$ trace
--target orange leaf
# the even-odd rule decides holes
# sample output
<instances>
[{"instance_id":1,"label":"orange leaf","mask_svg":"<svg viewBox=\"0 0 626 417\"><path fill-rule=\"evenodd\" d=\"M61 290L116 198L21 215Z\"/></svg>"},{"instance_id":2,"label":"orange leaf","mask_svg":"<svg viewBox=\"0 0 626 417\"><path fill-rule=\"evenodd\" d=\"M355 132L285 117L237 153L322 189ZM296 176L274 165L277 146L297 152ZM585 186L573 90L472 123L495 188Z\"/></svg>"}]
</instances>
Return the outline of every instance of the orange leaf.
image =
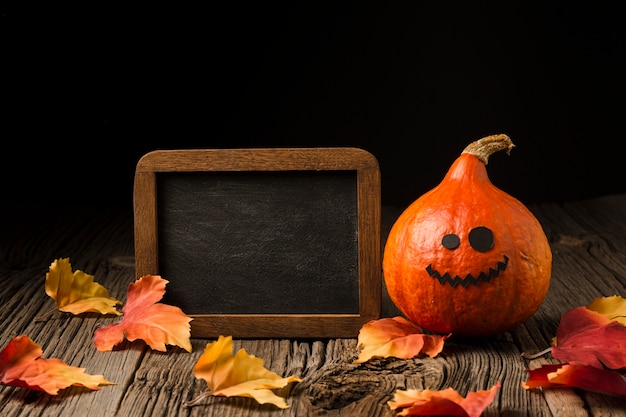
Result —
<instances>
[{"instance_id":1,"label":"orange leaf","mask_svg":"<svg viewBox=\"0 0 626 417\"><path fill-rule=\"evenodd\" d=\"M619 369L626 368L626 327L602 314L584 307L579 307L567 311L562 317L557 332L557 344L553 345L551 352L554 358L564 362L576 362L601 368L605 366L611 369Z\"/></svg>"},{"instance_id":2,"label":"orange leaf","mask_svg":"<svg viewBox=\"0 0 626 417\"><path fill-rule=\"evenodd\" d=\"M94 282L94 277L79 270L72 272L72 268L68 258L62 258L54 261L49 267L49 271L46 275L46 281L45 290L48 295L55 300L57 306L60 311L71 313L76 315L87 312L95 312L103 314L110 314L121 315L114 306L123 304L119 300L110 297L106 288L99 284Z\"/></svg>"},{"instance_id":3,"label":"orange leaf","mask_svg":"<svg viewBox=\"0 0 626 417\"><path fill-rule=\"evenodd\" d=\"M441 416L472 417L479 417L484 410L493 401L500 386L499 382L490 389L473 392L469 392L466 397L462 397L457 391L451 388L438 391L434 390L396 390L393 400L388 402L388 404L392 410L404 409L398 415Z\"/></svg>"},{"instance_id":4,"label":"orange leaf","mask_svg":"<svg viewBox=\"0 0 626 417\"><path fill-rule=\"evenodd\" d=\"M546 387L550 387L558 384L551 383L549 380L548 375L554 372L558 369L564 365L561 364L552 364L548 365L544 365L538 368L531 370L526 370L529 374L529 378L526 382L522 381L521 384L524 389L532 389Z\"/></svg>"},{"instance_id":5,"label":"orange leaf","mask_svg":"<svg viewBox=\"0 0 626 417\"><path fill-rule=\"evenodd\" d=\"M94 343L99 351L110 351L114 347L125 339L132 341L140 339L145 341L152 349L160 351L167 351L166 344L179 346L191 353L192 349L190 339L190 323L192 319L185 315L179 307L158 303L165 293L165 286L169 282L156 275L147 275L130 284L128 290L127 301L122 310L123 317L121 322L112 324L96 330L94 334Z\"/></svg>"},{"instance_id":6,"label":"orange leaf","mask_svg":"<svg viewBox=\"0 0 626 417\"><path fill-rule=\"evenodd\" d=\"M408 359L423 353L435 358L442 350L444 343L448 336L422 334L424 330L402 317L398 316L393 318L386 318L370 321L361 328L358 338L358 345L361 350L358 357L353 363L363 363L374 357L394 357L402 359Z\"/></svg>"},{"instance_id":7,"label":"orange leaf","mask_svg":"<svg viewBox=\"0 0 626 417\"><path fill-rule=\"evenodd\" d=\"M184 404L190 406L196 405L200 400L209 395L229 397L236 396L253 398L260 404L270 403L280 408L288 408L286 401L270 390L283 387L292 382L301 382L300 378L292 375L284 378L263 367L263 360L247 353L242 347L234 356L232 352L233 348L232 336L220 336L217 341L207 344L204 352L198 360L194 368L194 375L198 378L204 379L208 384L209 392L202 394L197 398Z\"/></svg>"},{"instance_id":8,"label":"orange leaf","mask_svg":"<svg viewBox=\"0 0 626 417\"><path fill-rule=\"evenodd\" d=\"M83 386L92 390L99 390L101 385L114 385L114 383L105 380L102 375L90 375L84 373L84 369L70 366L58 359L41 359L43 352L40 346L33 342L28 336L23 335L13 338L0 354L0 383L4 385L18 386L46 392L52 395L57 395L59 390L72 386Z\"/></svg>"},{"instance_id":9,"label":"orange leaf","mask_svg":"<svg viewBox=\"0 0 626 417\"><path fill-rule=\"evenodd\" d=\"M528 382L522 382L522 387L526 389L562 387L574 387L591 391L606 393L616 395L626 396L626 378L615 371L600 369L593 366L580 364L544 365L542 367L532 370L528 370L529 375Z\"/></svg>"}]
</instances>

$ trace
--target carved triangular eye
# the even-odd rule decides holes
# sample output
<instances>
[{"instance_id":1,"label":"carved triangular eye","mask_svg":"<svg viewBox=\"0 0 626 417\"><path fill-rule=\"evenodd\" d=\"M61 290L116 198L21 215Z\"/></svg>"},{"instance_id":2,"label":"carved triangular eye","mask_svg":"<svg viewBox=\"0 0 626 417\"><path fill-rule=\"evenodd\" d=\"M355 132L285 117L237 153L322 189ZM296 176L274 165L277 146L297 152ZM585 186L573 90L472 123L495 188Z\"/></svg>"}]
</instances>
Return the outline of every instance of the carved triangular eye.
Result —
<instances>
[{"instance_id":1,"label":"carved triangular eye","mask_svg":"<svg viewBox=\"0 0 626 417\"><path fill-rule=\"evenodd\" d=\"M445 248L450 249L456 249L460 244L460 238L455 234L446 234L442 239L442 244Z\"/></svg>"},{"instance_id":2,"label":"carved triangular eye","mask_svg":"<svg viewBox=\"0 0 626 417\"><path fill-rule=\"evenodd\" d=\"M489 250L493 246L494 242L494 236L492 231L486 227L480 226L471 230L469 234L469 241L471 246L476 250L480 252L485 252Z\"/></svg>"}]
</instances>

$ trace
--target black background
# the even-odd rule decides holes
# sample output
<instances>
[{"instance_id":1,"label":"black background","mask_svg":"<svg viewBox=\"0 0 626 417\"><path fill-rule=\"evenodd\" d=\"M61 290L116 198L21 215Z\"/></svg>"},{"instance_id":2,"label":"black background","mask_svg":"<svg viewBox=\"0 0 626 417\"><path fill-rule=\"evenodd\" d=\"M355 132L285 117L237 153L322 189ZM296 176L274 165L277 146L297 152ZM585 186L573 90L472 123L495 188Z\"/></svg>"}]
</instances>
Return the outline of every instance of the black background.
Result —
<instances>
[{"instance_id":1,"label":"black background","mask_svg":"<svg viewBox=\"0 0 626 417\"><path fill-rule=\"evenodd\" d=\"M188 7L148 3L142 7L105 3L74 4L66 9L2 6L1 24L2 90L2 204L21 203L34 206L65 203L131 207L134 166L143 153L156 149L233 147L354 146L369 150L381 163L383 204L406 205L437 184L467 143L493 133L507 133L517 146L510 155L493 155L487 168L493 183L526 204L571 200L625 192L623 157L626 34L618 4L555 2L479 2L393 1L370 4L359 2L258 2L252 3L212 2L210 6Z\"/></svg>"}]
</instances>

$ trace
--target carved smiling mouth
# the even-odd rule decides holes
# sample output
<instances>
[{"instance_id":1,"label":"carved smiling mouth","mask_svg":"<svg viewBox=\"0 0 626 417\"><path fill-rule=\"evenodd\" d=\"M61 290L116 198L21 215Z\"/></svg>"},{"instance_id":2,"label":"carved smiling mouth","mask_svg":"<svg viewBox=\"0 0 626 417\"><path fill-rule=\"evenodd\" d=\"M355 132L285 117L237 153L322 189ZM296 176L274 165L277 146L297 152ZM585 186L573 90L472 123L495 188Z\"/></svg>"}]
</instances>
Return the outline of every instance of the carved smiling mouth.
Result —
<instances>
[{"instance_id":1,"label":"carved smiling mouth","mask_svg":"<svg viewBox=\"0 0 626 417\"><path fill-rule=\"evenodd\" d=\"M481 282L490 282L492 278L495 278L499 276L500 272L506 270L509 260L509 259L505 254L503 261L498 262L495 268L489 268L488 273L482 272L476 278L469 273L464 279L457 275L455 277L451 277L449 273L442 274L438 271L432 268L432 264L425 268L426 270L431 277L436 278L443 286L447 283L454 287L461 285L462 287L466 287L471 284L476 286Z\"/></svg>"}]
</instances>

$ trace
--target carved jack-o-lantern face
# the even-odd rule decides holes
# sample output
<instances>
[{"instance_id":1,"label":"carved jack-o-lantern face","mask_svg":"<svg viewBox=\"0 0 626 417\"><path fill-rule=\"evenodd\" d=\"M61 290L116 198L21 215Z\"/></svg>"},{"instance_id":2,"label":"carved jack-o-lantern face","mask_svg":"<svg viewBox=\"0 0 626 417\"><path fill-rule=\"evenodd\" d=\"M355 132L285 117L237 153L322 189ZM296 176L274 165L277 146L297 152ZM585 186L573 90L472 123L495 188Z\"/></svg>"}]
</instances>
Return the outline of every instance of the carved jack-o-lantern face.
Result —
<instances>
[{"instance_id":1,"label":"carved jack-o-lantern face","mask_svg":"<svg viewBox=\"0 0 626 417\"><path fill-rule=\"evenodd\" d=\"M549 287L552 256L547 239L540 224L531 212L519 201L494 186L487 177L485 153L511 148L510 139L504 135L496 135L471 144L453 164L440 184L416 200L398 217L387 238L383 259L383 272L388 294L400 311L412 322L431 331L469 337L487 336L511 329L531 316L541 305Z\"/></svg>"},{"instance_id":2,"label":"carved jack-o-lantern face","mask_svg":"<svg viewBox=\"0 0 626 417\"><path fill-rule=\"evenodd\" d=\"M448 284L454 287L458 285L465 287L471 284L476 286L481 282L489 282L494 278L498 277L501 271L506 270L509 260L509 256L503 255L502 259L485 271L480 271L475 277L471 272L462 277L457 273L451 273L448 271L440 271L434 267L432 263L427 266L426 270L431 277L435 278L443 285ZM470 248L475 251L484 253L493 248L495 240L494 233L488 228L484 226L478 226L470 230L468 234L468 243ZM464 248L460 249L461 243L461 239L458 234L448 233L443 236L441 240L441 244L443 248L451 251L458 250L468 250Z\"/></svg>"}]
</instances>

